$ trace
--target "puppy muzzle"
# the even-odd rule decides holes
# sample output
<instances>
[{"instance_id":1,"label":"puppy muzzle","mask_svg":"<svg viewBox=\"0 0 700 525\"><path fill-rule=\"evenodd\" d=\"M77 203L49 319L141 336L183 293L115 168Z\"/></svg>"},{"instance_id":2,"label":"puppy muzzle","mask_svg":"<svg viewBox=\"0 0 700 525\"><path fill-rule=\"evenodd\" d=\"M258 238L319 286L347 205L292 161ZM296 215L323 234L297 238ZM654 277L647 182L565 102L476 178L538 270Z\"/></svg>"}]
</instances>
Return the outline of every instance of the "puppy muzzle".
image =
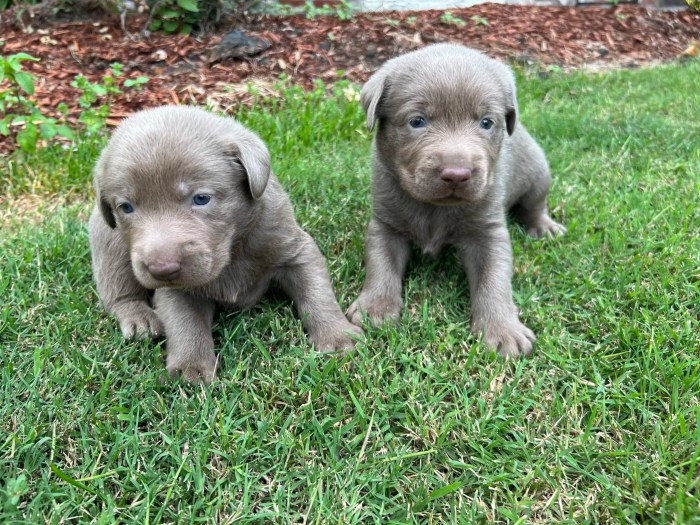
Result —
<instances>
[{"instance_id":1,"label":"puppy muzzle","mask_svg":"<svg viewBox=\"0 0 700 525\"><path fill-rule=\"evenodd\" d=\"M215 264L218 259L227 259L226 254L214 253L213 248L202 233L197 237L181 229L173 228L169 229L157 228L152 230L138 232L132 238L131 257L134 274L144 287L151 289L166 287L176 287L180 288L204 285L216 278L220 270L220 265ZM214 248L221 245L214 242Z\"/></svg>"}]
</instances>

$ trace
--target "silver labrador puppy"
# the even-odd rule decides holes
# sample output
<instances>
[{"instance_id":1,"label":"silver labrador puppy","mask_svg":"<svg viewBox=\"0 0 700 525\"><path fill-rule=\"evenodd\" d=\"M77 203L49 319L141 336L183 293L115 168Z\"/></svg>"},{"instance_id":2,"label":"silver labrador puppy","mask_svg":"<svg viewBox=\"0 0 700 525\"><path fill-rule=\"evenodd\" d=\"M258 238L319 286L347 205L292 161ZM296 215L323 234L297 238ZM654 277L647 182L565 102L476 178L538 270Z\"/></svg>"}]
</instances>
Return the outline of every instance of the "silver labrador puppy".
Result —
<instances>
[{"instance_id":1,"label":"silver labrador puppy","mask_svg":"<svg viewBox=\"0 0 700 525\"><path fill-rule=\"evenodd\" d=\"M512 259L511 246L506 223L506 213L510 209L533 238L563 233L566 229L548 217L546 200L550 185L550 174L544 153L517 119L516 89L513 75L508 67L476 51L458 45L438 44L390 60L372 76L362 89L361 100L366 112L368 129L378 128L374 144L372 189L373 211L366 241L366 280L359 296L348 311L349 320L359 325L365 313L375 324L399 318L402 306L402 279L410 251L410 241L417 243L425 253L435 254L448 245L455 246L466 271L471 293L472 331L505 356L525 355L531 352L535 337L532 331L520 322L511 289Z\"/></svg>"},{"instance_id":2,"label":"silver labrador puppy","mask_svg":"<svg viewBox=\"0 0 700 525\"><path fill-rule=\"evenodd\" d=\"M213 349L212 324L216 305L234 305L241 308L251 307L259 300L272 281L276 281L293 300L311 340L322 352L352 348L361 331L346 320L335 298L325 260L312 238L297 225L288 197L271 171L270 153L260 138L232 119L213 115L198 108L167 106L138 113L119 125L93 171L98 201L89 223L94 276L100 297L107 310L116 316L125 337L166 334L167 340L167 368L171 376L181 375L190 382L209 382L215 378L218 361Z\"/></svg>"}]
</instances>

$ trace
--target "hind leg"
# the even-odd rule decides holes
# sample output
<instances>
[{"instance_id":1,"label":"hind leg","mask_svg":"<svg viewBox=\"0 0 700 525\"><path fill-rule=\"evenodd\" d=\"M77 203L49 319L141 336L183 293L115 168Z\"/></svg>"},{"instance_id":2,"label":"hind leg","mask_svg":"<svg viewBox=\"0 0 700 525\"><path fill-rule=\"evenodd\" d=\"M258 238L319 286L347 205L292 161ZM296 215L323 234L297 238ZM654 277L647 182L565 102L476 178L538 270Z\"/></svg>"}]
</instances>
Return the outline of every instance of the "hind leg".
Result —
<instances>
[{"instance_id":1,"label":"hind leg","mask_svg":"<svg viewBox=\"0 0 700 525\"><path fill-rule=\"evenodd\" d=\"M566 228L552 219L548 214L546 200L547 196L547 192L540 194L535 194L528 192L517 202L511 210L517 221L523 225L528 235L534 238L541 238L545 236L552 237L562 235L566 232Z\"/></svg>"},{"instance_id":2,"label":"hind leg","mask_svg":"<svg viewBox=\"0 0 700 525\"><path fill-rule=\"evenodd\" d=\"M532 162L527 178L530 182L530 186L527 190L512 206L511 211L518 222L522 224L526 230L527 234L534 238L541 238L545 236L554 237L566 233L566 228L552 219L548 214L547 205L547 198L551 182L551 177L544 157L540 162Z\"/></svg>"},{"instance_id":3,"label":"hind leg","mask_svg":"<svg viewBox=\"0 0 700 525\"><path fill-rule=\"evenodd\" d=\"M508 202L511 212L517 221L521 223L530 237L539 238L546 236L552 237L564 234L567 228L556 222L548 215L547 206L547 198L551 184L551 177L546 157L543 151L523 126L519 126L514 133L511 148L513 174L510 182L511 194Z\"/></svg>"}]
</instances>

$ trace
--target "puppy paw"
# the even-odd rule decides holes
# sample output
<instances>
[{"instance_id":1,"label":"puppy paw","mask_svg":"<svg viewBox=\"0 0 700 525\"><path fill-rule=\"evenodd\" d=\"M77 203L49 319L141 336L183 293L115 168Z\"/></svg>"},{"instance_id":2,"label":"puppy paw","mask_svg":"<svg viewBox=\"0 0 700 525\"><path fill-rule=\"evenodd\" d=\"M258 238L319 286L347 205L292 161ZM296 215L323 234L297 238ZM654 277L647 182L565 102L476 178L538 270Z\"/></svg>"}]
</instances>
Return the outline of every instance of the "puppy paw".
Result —
<instances>
[{"instance_id":1,"label":"puppy paw","mask_svg":"<svg viewBox=\"0 0 700 525\"><path fill-rule=\"evenodd\" d=\"M158 339L164 335L163 325L153 309L147 303L134 301L120 305L115 314L118 320L121 331L125 339Z\"/></svg>"},{"instance_id":2,"label":"puppy paw","mask_svg":"<svg viewBox=\"0 0 700 525\"><path fill-rule=\"evenodd\" d=\"M364 334L362 329L344 320L333 326L328 326L314 334L309 336L310 341L313 343L316 351L324 353L329 353L342 352L354 349L357 342L363 338Z\"/></svg>"},{"instance_id":3,"label":"puppy paw","mask_svg":"<svg viewBox=\"0 0 700 525\"><path fill-rule=\"evenodd\" d=\"M546 236L551 238L562 235L566 232L566 228L552 219L547 215L543 215L533 224L527 226L527 234L532 237L538 239Z\"/></svg>"},{"instance_id":4,"label":"puppy paw","mask_svg":"<svg viewBox=\"0 0 700 525\"><path fill-rule=\"evenodd\" d=\"M346 315L350 322L358 326L362 325L365 315L376 328L386 322L396 323L400 318L402 306L400 298L398 300L384 297L371 297L361 293L357 300L352 303L348 310Z\"/></svg>"},{"instance_id":5,"label":"puppy paw","mask_svg":"<svg viewBox=\"0 0 700 525\"><path fill-rule=\"evenodd\" d=\"M505 320L501 322L493 322L482 325L472 327L472 332L476 335L483 335L483 343L490 348L497 350L504 358L514 358L527 356L531 353L533 344L536 338L533 332L516 318L512 320Z\"/></svg>"},{"instance_id":6,"label":"puppy paw","mask_svg":"<svg viewBox=\"0 0 700 525\"><path fill-rule=\"evenodd\" d=\"M185 356L173 356L169 354L167 359L166 366L169 375L171 379L176 379L179 377L189 383L200 384L209 384L213 382L216 377L218 365L218 356L212 351L208 351L194 356L189 355Z\"/></svg>"}]
</instances>

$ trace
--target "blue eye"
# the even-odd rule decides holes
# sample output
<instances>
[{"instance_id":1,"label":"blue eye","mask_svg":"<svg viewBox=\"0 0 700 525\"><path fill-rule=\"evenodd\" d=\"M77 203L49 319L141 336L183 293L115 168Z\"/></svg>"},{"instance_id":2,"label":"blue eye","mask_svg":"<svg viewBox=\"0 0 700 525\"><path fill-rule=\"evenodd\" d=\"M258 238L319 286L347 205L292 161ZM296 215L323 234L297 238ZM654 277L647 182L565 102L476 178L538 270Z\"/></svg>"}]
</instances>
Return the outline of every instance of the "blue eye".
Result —
<instances>
[{"instance_id":1,"label":"blue eye","mask_svg":"<svg viewBox=\"0 0 700 525\"><path fill-rule=\"evenodd\" d=\"M121 204L117 207L125 214L129 214L133 212L134 210L133 206L130 203L126 202Z\"/></svg>"},{"instance_id":2,"label":"blue eye","mask_svg":"<svg viewBox=\"0 0 700 525\"><path fill-rule=\"evenodd\" d=\"M413 129L423 128L427 126L427 122L425 118L421 116L417 116L410 119L409 124Z\"/></svg>"},{"instance_id":3,"label":"blue eye","mask_svg":"<svg viewBox=\"0 0 700 525\"><path fill-rule=\"evenodd\" d=\"M487 118L483 118L480 122L480 128L485 130L489 130L493 127L494 123L493 119Z\"/></svg>"},{"instance_id":4,"label":"blue eye","mask_svg":"<svg viewBox=\"0 0 700 525\"><path fill-rule=\"evenodd\" d=\"M194 205L199 206L204 206L210 202L211 198L209 195L199 194L198 194L193 197L192 201Z\"/></svg>"}]
</instances>

